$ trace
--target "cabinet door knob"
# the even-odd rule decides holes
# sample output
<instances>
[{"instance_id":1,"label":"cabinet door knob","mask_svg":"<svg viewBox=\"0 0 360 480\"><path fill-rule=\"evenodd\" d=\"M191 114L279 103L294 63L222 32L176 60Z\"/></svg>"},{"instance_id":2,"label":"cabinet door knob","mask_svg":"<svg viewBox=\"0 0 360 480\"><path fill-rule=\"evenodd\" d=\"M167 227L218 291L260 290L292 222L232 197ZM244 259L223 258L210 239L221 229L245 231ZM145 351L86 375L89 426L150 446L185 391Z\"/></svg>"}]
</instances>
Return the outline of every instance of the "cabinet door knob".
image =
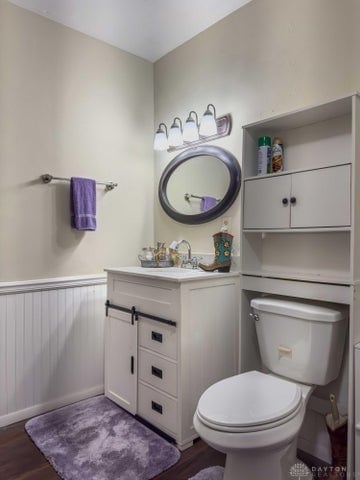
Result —
<instances>
[{"instance_id":1,"label":"cabinet door knob","mask_svg":"<svg viewBox=\"0 0 360 480\"><path fill-rule=\"evenodd\" d=\"M295 204L297 200L296 197L291 197L290 199L290 203L293 204Z\"/></svg>"},{"instance_id":2,"label":"cabinet door knob","mask_svg":"<svg viewBox=\"0 0 360 480\"><path fill-rule=\"evenodd\" d=\"M287 198L283 198L282 200L282 204L285 205L289 204L288 203L288 199Z\"/></svg>"}]
</instances>

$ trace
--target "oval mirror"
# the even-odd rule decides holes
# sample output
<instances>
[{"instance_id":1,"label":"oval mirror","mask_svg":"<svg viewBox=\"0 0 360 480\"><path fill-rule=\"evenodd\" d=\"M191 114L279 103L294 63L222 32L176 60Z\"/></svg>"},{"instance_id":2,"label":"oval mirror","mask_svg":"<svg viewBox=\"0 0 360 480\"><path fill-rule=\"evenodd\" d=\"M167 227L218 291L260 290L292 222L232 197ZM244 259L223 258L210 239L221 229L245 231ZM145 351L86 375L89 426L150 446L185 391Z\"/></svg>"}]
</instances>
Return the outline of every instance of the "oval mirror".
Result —
<instances>
[{"instance_id":1,"label":"oval mirror","mask_svg":"<svg viewBox=\"0 0 360 480\"><path fill-rule=\"evenodd\" d=\"M189 224L195 224L207 222L220 216L231 206L238 194L241 184L241 171L239 163L233 154L222 148L214 146L200 146L187 149L176 156L164 170L159 183L159 198L161 206L170 217L179 222Z\"/></svg>"}]
</instances>

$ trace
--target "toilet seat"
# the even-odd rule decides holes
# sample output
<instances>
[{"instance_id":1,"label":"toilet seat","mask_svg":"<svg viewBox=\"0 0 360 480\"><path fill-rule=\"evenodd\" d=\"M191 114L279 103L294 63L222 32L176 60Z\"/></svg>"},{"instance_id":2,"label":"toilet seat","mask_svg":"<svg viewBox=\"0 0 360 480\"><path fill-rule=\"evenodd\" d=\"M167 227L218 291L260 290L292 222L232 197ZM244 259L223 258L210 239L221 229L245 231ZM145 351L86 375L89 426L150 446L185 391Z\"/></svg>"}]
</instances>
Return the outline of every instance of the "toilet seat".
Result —
<instances>
[{"instance_id":1,"label":"toilet seat","mask_svg":"<svg viewBox=\"0 0 360 480\"><path fill-rule=\"evenodd\" d=\"M295 383L270 375L255 371L251 371L222 380L208 388L200 398L196 414L201 422L213 429L226 432L253 432L276 427L285 423L298 414L302 404L302 395L300 387Z\"/></svg>"}]
</instances>

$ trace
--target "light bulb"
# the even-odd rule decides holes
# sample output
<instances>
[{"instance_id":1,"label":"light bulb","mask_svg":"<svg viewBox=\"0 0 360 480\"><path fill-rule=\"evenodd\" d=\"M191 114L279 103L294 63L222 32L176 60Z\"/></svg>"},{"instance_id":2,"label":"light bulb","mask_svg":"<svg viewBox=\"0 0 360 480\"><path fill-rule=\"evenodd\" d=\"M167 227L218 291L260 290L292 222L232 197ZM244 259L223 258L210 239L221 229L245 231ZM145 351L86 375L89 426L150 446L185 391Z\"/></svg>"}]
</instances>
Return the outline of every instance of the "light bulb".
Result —
<instances>
[{"instance_id":1,"label":"light bulb","mask_svg":"<svg viewBox=\"0 0 360 480\"><path fill-rule=\"evenodd\" d=\"M191 142L199 140L199 133L197 119L197 115L195 111L191 111L185 123L183 133L183 140L187 142ZM192 113L196 115L196 123L193 117L191 115Z\"/></svg>"},{"instance_id":2,"label":"light bulb","mask_svg":"<svg viewBox=\"0 0 360 480\"><path fill-rule=\"evenodd\" d=\"M211 104L210 103L207 107L206 111L205 111L201 120L200 125L199 132L201 136L208 136L215 135L218 133L216 121L216 116L215 107ZM214 108L214 112L213 114L210 110L210 106Z\"/></svg>"},{"instance_id":3,"label":"light bulb","mask_svg":"<svg viewBox=\"0 0 360 480\"><path fill-rule=\"evenodd\" d=\"M175 117L173 123L170 128L169 133L168 139L169 143L169 146L175 147L179 146L183 144L182 127L181 121L179 117ZM175 123L178 119L179 124Z\"/></svg>"},{"instance_id":4,"label":"light bulb","mask_svg":"<svg viewBox=\"0 0 360 480\"><path fill-rule=\"evenodd\" d=\"M167 135L167 129L165 124L164 123L160 123L158 130L157 130L154 138L154 142L153 146L154 150L158 151L162 151L166 150L169 146ZM165 131L161 126L163 125L165 127Z\"/></svg>"}]
</instances>

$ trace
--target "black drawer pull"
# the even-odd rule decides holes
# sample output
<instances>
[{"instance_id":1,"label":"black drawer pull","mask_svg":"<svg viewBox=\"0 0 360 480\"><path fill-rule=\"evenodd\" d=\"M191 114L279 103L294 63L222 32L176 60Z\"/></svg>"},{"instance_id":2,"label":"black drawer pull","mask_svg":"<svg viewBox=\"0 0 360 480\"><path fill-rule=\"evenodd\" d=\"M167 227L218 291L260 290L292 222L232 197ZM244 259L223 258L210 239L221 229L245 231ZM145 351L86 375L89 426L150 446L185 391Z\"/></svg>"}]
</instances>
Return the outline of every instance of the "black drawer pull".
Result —
<instances>
[{"instance_id":1,"label":"black drawer pull","mask_svg":"<svg viewBox=\"0 0 360 480\"><path fill-rule=\"evenodd\" d=\"M134 374L134 356L131 356L130 365L131 374Z\"/></svg>"},{"instance_id":2,"label":"black drawer pull","mask_svg":"<svg viewBox=\"0 0 360 480\"><path fill-rule=\"evenodd\" d=\"M297 200L296 197L292 197L290 198L290 202L293 206L295 204Z\"/></svg>"},{"instance_id":3,"label":"black drawer pull","mask_svg":"<svg viewBox=\"0 0 360 480\"><path fill-rule=\"evenodd\" d=\"M156 341L160 343L164 342L163 341L163 335L160 333L153 331L152 330L151 335L152 340Z\"/></svg>"},{"instance_id":4,"label":"black drawer pull","mask_svg":"<svg viewBox=\"0 0 360 480\"><path fill-rule=\"evenodd\" d=\"M282 200L282 204L285 205L289 204L288 203L288 199L287 198L283 198Z\"/></svg>"},{"instance_id":5,"label":"black drawer pull","mask_svg":"<svg viewBox=\"0 0 360 480\"><path fill-rule=\"evenodd\" d=\"M157 413L161 414L163 413L163 409L162 405L159 404L153 401L152 400L151 405L152 410L156 411Z\"/></svg>"},{"instance_id":6,"label":"black drawer pull","mask_svg":"<svg viewBox=\"0 0 360 480\"><path fill-rule=\"evenodd\" d=\"M151 370L152 375L153 375L161 379L163 378L163 371L160 369L156 367L153 366L152 365Z\"/></svg>"}]
</instances>

